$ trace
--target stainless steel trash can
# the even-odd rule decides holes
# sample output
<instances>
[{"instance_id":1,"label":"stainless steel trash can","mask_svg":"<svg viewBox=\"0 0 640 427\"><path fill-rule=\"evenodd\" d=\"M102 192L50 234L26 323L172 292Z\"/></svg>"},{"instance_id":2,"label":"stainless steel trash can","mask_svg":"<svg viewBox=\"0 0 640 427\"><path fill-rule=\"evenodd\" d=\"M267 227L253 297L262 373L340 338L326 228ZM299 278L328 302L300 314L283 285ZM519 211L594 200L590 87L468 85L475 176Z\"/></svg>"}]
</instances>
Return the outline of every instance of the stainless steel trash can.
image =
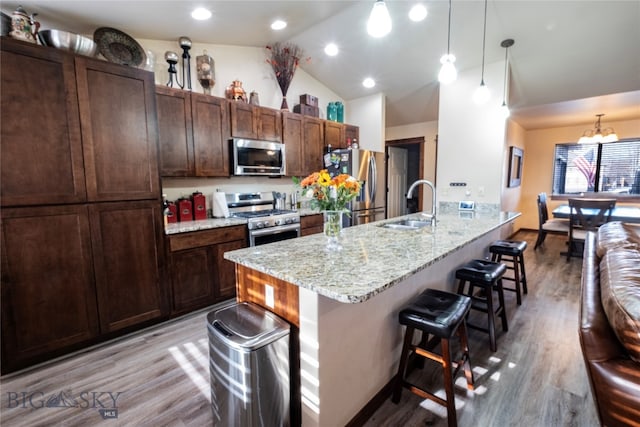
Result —
<instances>
[{"instance_id":1,"label":"stainless steel trash can","mask_svg":"<svg viewBox=\"0 0 640 427\"><path fill-rule=\"evenodd\" d=\"M289 426L290 422L289 324L274 314L252 303L239 303L209 313L207 317L209 344L211 404L213 415L213 424L226 427L237 426Z\"/></svg>"}]
</instances>

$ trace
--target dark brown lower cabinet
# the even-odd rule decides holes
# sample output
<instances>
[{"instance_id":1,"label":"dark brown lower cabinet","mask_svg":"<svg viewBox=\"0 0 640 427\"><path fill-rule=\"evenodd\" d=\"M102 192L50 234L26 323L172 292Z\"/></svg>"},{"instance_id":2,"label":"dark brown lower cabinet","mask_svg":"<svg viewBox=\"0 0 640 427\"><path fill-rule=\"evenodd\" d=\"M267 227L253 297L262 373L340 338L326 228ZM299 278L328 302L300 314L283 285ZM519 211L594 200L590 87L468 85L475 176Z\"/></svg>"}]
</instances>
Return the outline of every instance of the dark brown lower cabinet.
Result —
<instances>
[{"instance_id":1,"label":"dark brown lower cabinet","mask_svg":"<svg viewBox=\"0 0 640 427\"><path fill-rule=\"evenodd\" d=\"M235 297L236 293L236 284L235 263L224 259L224 253L230 251L247 247L246 239L227 242L216 245L216 264L218 268L218 276L219 278L217 290L217 298L224 299Z\"/></svg>"},{"instance_id":2,"label":"dark brown lower cabinet","mask_svg":"<svg viewBox=\"0 0 640 427\"><path fill-rule=\"evenodd\" d=\"M315 215L309 215L301 217L301 236L304 236L323 232L323 214L317 214Z\"/></svg>"},{"instance_id":3,"label":"dark brown lower cabinet","mask_svg":"<svg viewBox=\"0 0 640 427\"><path fill-rule=\"evenodd\" d=\"M82 204L56 207L2 209L2 373L36 360L40 355L53 352L93 338L98 334L98 324L87 207Z\"/></svg>"},{"instance_id":4,"label":"dark brown lower cabinet","mask_svg":"<svg viewBox=\"0 0 640 427\"><path fill-rule=\"evenodd\" d=\"M153 201L141 201L137 202L119 202L90 205L90 220L100 323L102 333L112 332L158 318L168 313L167 296L161 283L161 272L163 261L162 230L160 203Z\"/></svg>"},{"instance_id":5,"label":"dark brown lower cabinet","mask_svg":"<svg viewBox=\"0 0 640 427\"><path fill-rule=\"evenodd\" d=\"M172 295L172 314L180 314L204 307L235 296L235 264L224 259L224 252L242 248L247 246L246 226L227 227L172 235L168 237Z\"/></svg>"},{"instance_id":6,"label":"dark brown lower cabinet","mask_svg":"<svg viewBox=\"0 0 640 427\"><path fill-rule=\"evenodd\" d=\"M114 331L129 331L133 327L168 314L168 300L160 283L163 247L159 203L155 201L143 201L22 208L2 209L1 264L2 373L12 372L112 336Z\"/></svg>"}]
</instances>

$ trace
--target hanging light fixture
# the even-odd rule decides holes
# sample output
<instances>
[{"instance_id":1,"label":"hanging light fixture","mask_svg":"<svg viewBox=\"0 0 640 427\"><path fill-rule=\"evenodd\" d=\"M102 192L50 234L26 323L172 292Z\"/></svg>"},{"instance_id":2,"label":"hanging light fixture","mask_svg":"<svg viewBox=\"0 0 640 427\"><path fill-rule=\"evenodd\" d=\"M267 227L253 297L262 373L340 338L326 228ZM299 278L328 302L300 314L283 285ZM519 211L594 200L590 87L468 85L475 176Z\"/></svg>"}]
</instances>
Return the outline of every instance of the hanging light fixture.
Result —
<instances>
[{"instance_id":1,"label":"hanging light fixture","mask_svg":"<svg viewBox=\"0 0 640 427\"><path fill-rule=\"evenodd\" d=\"M454 55L450 53L450 46L451 24L451 0L449 0L449 7L448 30L448 38L447 53L441 57L440 61L442 65L441 69L438 76L438 80L443 84L448 84L456 80L457 76L457 72L454 63L456 59Z\"/></svg>"},{"instance_id":2,"label":"hanging light fixture","mask_svg":"<svg viewBox=\"0 0 640 427\"><path fill-rule=\"evenodd\" d=\"M508 64L508 48L512 46L515 43L513 39L506 39L501 42L501 47L505 48L505 64L504 79L503 96L503 100L501 108L505 119L510 116L510 112L508 106L506 102L507 78Z\"/></svg>"},{"instance_id":3,"label":"hanging light fixture","mask_svg":"<svg viewBox=\"0 0 640 427\"><path fill-rule=\"evenodd\" d=\"M481 82L479 87L475 91L473 97L474 102L478 105L484 104L488 101L490 96L490 92L484 81L485 56L486 36L487 7L487 0L485 0L484 19L483 41L482 60Z\"/></svg>"},{"instance_id":4,"label":"hanging light fixture","mask_svg":"<svg viewBox=\"0 0 640 427\"><path fill-rule=\"evenodd\" d=\"M380 38L385 36L392 30L392 22L384 0L377 0L375 2L367 23L367 31L369 35L376 38Z\"/></svg>"},{"instance_id":5,"label":"hanging light fixture","mask_svg":"<svg viewBox=\"0 0 640 427\"><path fill-rule=\"evenodd\" d=\"M582 136L578 141L579 144L586 143L599 143L603 142L605 143L618 141L618 137L614 130L610 127L603 130L601 128L601 117L606 114L596 114L597 120L595 124L595 129L585 131Z\"/></svg>"}]
</instances>

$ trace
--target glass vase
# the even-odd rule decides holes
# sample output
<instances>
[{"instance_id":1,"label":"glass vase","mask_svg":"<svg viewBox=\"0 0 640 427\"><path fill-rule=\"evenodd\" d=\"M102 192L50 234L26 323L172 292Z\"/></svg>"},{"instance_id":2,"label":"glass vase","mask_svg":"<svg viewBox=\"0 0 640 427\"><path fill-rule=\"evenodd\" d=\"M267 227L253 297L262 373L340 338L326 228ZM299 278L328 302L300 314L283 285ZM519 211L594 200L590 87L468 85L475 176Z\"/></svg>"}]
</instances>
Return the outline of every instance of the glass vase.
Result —
<instances>
[{"instance_id":1,"label":"glass vase","mask_svg":"<svg viewBox=\"0 0 640 427\"><path fill-rule=\"evenodd\" d=\"M330 251L338 251L342 249L342 247L339 241L340 233L342 229L343 219L343 211L328 210L330 211L323 211L324 225L324 233L327 239L326 249Z\"/></svg>"}]
</instances>

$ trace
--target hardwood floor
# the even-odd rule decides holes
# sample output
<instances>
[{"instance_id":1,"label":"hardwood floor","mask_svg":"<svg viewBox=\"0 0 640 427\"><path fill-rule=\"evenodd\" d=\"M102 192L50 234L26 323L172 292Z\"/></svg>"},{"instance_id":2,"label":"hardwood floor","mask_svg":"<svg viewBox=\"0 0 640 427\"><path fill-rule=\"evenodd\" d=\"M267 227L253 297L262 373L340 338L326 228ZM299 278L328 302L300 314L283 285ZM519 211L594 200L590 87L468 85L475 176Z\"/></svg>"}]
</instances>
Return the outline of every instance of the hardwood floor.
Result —
<instances>
[{"instance_id":1,"label":"hardwood floor","mask_svg":"<svg viewBox=\"0 0 640 427\"><path fill-rule=\"evenodd\" d=\"M202 311L49 364L1 378L0 425L5 426L200 426L211 425L208 364L208 345L205 316L213 307ZM598 426L597 419L579 346L577 331L581 259L573 259L568 263L558 255L564 248L564 237L549 235L542 248L534 253L535 232L521 232L516 237L530 243L525 255L529 291L520 307L516 306L514 292L505 293L509 320L509 332L498 332L498 352L489 352L487 334L469 329L471 360L476 379L476 391L467 392L461 375L456 386L459 426ZM366 426L446 426L445 410L404 390L400 404L395 405L388 399L367 422ZM426 362L424 370L412 373L412 379L425 387L432 383L438 389L441 382L441 369Z\"/></svg>"},{"instance_id":2,"label":"hardwood floor","mask_svg":"<svg viewBox=\"0 0 640 427\"><path fill-rule=\"evenodd\" d=\"M504 292L509 323L509 331L504 333L498 325L496 353L489 351L488 334L469 328L471 360L475 378L475 391L467 391L463 374L456 377L456 402L459 426L573 426L586 427L599 426L580 349L578 335L578 314L582 258L573 259L568 263L559 254L565 247L566 237L548 235L543 246L533 251L537 233L522 231L514 237L528 242L525 258L528 288L528 294L523 296L522 306L517 306L514 292ZM404 389L398 406L387 400L364 426L447 426L445 408L415 395ZM437 364L426 362L425 369L412 372L410 380L445 397L442 385L442 371Z\"/></svg>"}]
</instances>

